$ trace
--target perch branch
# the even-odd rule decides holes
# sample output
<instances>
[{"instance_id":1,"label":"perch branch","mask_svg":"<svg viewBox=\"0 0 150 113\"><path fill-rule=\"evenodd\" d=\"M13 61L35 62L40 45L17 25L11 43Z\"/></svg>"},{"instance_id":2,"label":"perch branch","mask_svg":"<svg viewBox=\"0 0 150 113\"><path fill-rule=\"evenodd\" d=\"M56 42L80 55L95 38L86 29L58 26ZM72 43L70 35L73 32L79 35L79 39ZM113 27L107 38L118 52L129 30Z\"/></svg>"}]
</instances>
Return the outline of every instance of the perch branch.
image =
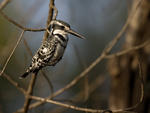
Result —
<instances>
[{"instance_id":1,"label":"perch branch","mask_svg":"<svg viewBox=\"0 0 150 113\"><path fill-rule=\"evenodd\" d=\"M33 91L33 89L35 82L37 76L34 74L33 74L31 79L29 85L27 93L26 98L24 105L24 113L28 113L26 112L30 109L28 109L31 101L31 98L29 98L29 95L32 95ZM52 6L54 6L54 0L51 0L49 4L49 12L47 20L47 28L52 19L53 15L53 10ZM45 30L44 38L46 39L48 36L48 32L46 31Z\"/></svg>"},{"instance_id":2,"label":"perch branch","mask_svg":"<svg viewBox=\"0 0 150 113\"><path fill-rule=\"evenodd\" d=\"M33 92L33 88L36 80L36 75L34 74L32 74L32 77L29 84L27 92L25 96L26 100L25 98L24 109L24 113L27 113L28 112L28 108L30 104L31 100L29 97L30 94L31 96Z\"/></svg>"},{"instance_id":3,"label":"perch branch","mask_svg":"<svg viewBox=\"0 0 150 113\"><path fill-rule=\"evenodd\" d=\"M46 27L48 28L49 25L53 17L53 10L54 4L54 0L51 0L49 4L49 11L47 21ZM48 36L49 34L46 30L43 37L43 42Z\"/></svg>"}]
</instances>

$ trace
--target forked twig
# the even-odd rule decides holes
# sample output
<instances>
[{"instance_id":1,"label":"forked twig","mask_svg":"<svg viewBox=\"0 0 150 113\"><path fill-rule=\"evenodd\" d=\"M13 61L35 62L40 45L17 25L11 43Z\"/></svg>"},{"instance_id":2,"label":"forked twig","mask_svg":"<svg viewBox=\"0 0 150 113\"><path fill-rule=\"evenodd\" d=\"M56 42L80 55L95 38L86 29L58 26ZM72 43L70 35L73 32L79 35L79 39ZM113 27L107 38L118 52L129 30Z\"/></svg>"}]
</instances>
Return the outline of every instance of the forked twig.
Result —
<instances>
[{"instance_id":1,"label":"forked twig","mask_svg":"<svg viewBox=\"0 0 150 113\"><path fill-rule=\"evenodd\" d=\"M108 59L121 56L126 54L132 51L134 51L140 49L144 47L150 43L150 40L149 40L147 41L146 41L143 43L139 45L134 46L130 48L126 49L116 53L107 55L105 58Z\"/></svg>"},{"instance_id":2,"label":"forked twig","mask_svg":"<svg viewBox=\"0 0 150 113\"><path fill-rule=\"evenodd\" d=\"M21 88L19 84L10 77L10 75L8 75L5 73L4 72L2 77L6 78L8 81L20 91L24 94L26 93L25 89L22 88L22 86Z\"/></svg>"}]
</instances>

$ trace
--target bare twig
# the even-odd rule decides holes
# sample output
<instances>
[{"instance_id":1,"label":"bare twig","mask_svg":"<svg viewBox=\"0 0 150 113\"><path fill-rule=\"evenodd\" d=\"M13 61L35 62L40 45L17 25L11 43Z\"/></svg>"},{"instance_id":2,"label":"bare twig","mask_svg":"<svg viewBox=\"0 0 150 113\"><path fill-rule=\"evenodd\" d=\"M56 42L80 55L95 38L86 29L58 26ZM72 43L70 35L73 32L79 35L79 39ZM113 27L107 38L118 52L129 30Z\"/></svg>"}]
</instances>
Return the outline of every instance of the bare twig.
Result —
<instances>
[{"instance_id":1,"label":"bare twig","mask_svg":"<svg viewBox=\"0 0 150 113\"><path fill-rule=\"evenodd\" d=\"M23 30L25 31L29 31L36 32L45 31L47 29L43 28L37 29L27 28L25 27L13 20L2 12L1 10L0 13L6 20L7 20L11 23Z\"/></svg>"},{"instance_id":2,"label":"bare twig","mask_svg":"<svg viewBox=\"0 0 150 113\"><path fill-rule=\"evenodd\" d=\"M58 16L58 11L56 7L54 5L50 6L54 9L54 13L52 19L55 20L56 20L57 14ZM49 35L51 35L51 31L50 33L49 29L51 22L47 23L48 25L47 24L47 29L46 30ZM45 38L44 39L45 41Z\"/></svg>"},{"instance_id":3,"label":"bare twig","mask_svg":"<svg viewBox=\"0 0 150 113\"><path fill-rule=\"evenodd\" d=\"M30 96L31 99L38 100L38 101L51 103L57 105L68 108L80 111L89 112L97 113L101 113L105 110L100 110L85 108L83 108L71 105L62 103L57 101L52 100L43 98L41 97L34 96Z\"/></svg>"},{"instance_id":4,"label":"bare twig","mask_svg":"<svg viewBox=\"0 0 150 113\"><path fill-rule=\"evenodd\" d=\"M98 77L92 81L93 82L89 84L89 95L92 93L99 87L104 83L107 78L105 75L100 74L99 76L98 74ZM82 90L73 97L72 98L70 101L74 103L81 102L85 101L83 99L85 91L83 90ZM58 109L57 107L55 110L49 111L53 113L53 111L59 111L60 112L61 111L63 113L65 109L61 107L61 108Z\"/></svg>"},{"instance_id":5,"label":"bare twig","mask_svg":"<svg viewBox=\"0 0 150 113\"><path fill-rule=\"evenodd\" d=\"M89 88L90 90L89 85L88 75L87 74L84 78L84 88L83 86L84 94L83 92L84 96L83 95L84 99L81 99L85 101L88 99L89 95ZM77 49L76 45L73 45L76 56L78 60L78 61L83 68L86 69L87 66L86 65L81 58L79 52L78 47Z\"/></svg>"},{"instance_id":6,"label":"bare twig","mask_svg":"<svg viewBox=\"0 0 150 113\"><path fill-rule=\"evenodd\" d=\"M139 66L139 77L141 84L141 95L139 103L140 102L139 104L142 103L144 96L144 83L142 71L142 67L141 64L140 59L138 60Z\"/></svg>"},{"instance_id":7,"label":"bare twig","mask_svg":"<svg viewBox=\"0 0 150 113\"><path fill-rule=\"evenodd\" d=\"M3 0L0 4L0 11L4 9L5 7L11 0Z\"/></svg>"},{"instance_id":8,"label":"bare twig","mask_svg":"<svg viewBox=\"0 0 150 113\"><path fill-rule=\"evenodd\" d=\"M13 80L10 76L4 73L3 72L3 76L2 77L6 78L8 81L20 91L24 94L26 94L26 91L21 87L20 86L17 82Z\"/></svg>"},{"instance_id":9,"label":"bare twig","mask_svg":"<svg viewBox=\"0 0 150 113\"><path fill-rule=\"evenodd\" d=\"M43 76L46 80L47 81L50 88L51 94L53 94L54 90L52 83L48 77L47 77L46 73L42 70L39 72L41 72Z\"/></svg>"},{"instance_id":10,"label":"bare twig","mask_svg":"<svg viewBox=\"0 0 150 113\"><path fill-rule=\"evenodd\" d=\"M16 43L16 44L13 49L11 53L6 61L6 63L5 63L3 68L0 74L1 77L3 73L4 72L6 67L12 56L17 47L21 40L25 31L21 31L23 32L21 33L19 38Z\"/></svg>"},{"instance_id":11,"label":"bare twig","mask_svg":"<svg viewBox=\"0 0 150 113\"><path fill-rule=\"evenodd\" d=\"M23 42L25 46L27 51L31 57L33 56L32 52L25 38L24 37Z\"/></svg>"},{"instance_id":12,"label":"bare twig","mask_svg":"<svg viewBox=\"0 0 150 113\"><path fill-rule=\"evenodd\" d=\"M54 0L51 0L49 4L49 11L47 21L47 25L46 23L47 29L53 17L53 12ZM43 42L48 36L49 34L46 30L43 37Z\"/></svg>"},{"instance_id":13,"label":"bare twig","mask_svg":"<svg viewBox=\"0 0 150 113\"><path fill-rule=\"evenodd\" d=\"M106 79L106 76L104 75L100 75L102 74L98 75L98 77L92 81L93 82L89 84L89 93L88 91L89 95L93 92L96 90L94 89L96 89L102 85ZM83 101L83 99L85 91L83 90L81 91L73 97L72 101L74 102Z\"/></svg>"},{"instance_id":14,"label":"bare twig","mask_svg":"<svg viewBox=\"0 0 150 113\"><path fill-rule=\"evenodd\" d=\"M57 14L58 16L58 11L56 7L54 6L56 5L52 5L52 7L54 10L55 11L53 16L53 20L56 20Z\"/></svg>"},{"instance_id":15,"label":"bare twig","mask_svg":"<svg viewBox=\"0 0 150 113\"><path fill-rule=\"evenodd\" d=\"M29 95L32 95L33 91L33 89L36 79L36 74L32 74L32 78L31 78L27 92L25 96L26 98L24 105L24 113L27 113L28 112L28 108L31 101L31 98L30 100Z\"/></svg>"},{"instance_id":16,"label":"bare twig","mask_svg":"<svg viewBox=\"0 0 150 113\"><path fill-rule=\"evenodd\" d=\"M145 41L145 42L139 45L126 49L116 53L105 56L107 57L104 58L108 59L121 56L126 54L132 51L134 51L140 49L144 47L150 43L150 41Z\"/></svg>"}]
</instances>

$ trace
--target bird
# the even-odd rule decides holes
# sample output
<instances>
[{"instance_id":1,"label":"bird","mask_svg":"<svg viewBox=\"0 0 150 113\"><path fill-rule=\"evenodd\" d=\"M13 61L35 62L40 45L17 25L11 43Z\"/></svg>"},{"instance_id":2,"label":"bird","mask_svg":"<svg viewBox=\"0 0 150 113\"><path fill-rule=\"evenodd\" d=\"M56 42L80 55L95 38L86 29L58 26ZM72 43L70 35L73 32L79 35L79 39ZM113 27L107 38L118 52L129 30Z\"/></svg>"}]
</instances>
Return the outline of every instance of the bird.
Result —
<instances>
[{"instance_id":1,"label":"bird","mask_svg":"<svg viewBox=\"0 0 150 113\"><path fill-rule=\"evenodd\" d=\"M32 61L30 65L26 70L24 74L23 74L18 78L22 79L26 77L31 73L34 73L35 75L43 68L47 66L54 66L62 59L65 49L66 49L69 38L68 39L68 34L71 34L79 38L84 39L85 39L85 37L79 34L73 30L71 29L69 24L61 20L55 20L57 19L50 21L49 31L49 35L42 43L40 47L32 58Z\"/></svg>"}]
</instances>

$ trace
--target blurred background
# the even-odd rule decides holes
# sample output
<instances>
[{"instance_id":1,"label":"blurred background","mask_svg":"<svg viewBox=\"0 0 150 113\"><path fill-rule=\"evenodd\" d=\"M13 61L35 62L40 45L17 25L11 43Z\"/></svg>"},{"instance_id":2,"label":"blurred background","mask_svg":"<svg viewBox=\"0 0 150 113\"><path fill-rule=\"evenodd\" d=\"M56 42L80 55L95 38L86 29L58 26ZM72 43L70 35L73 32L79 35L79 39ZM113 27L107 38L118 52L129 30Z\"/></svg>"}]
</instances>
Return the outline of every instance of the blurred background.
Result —
<instances>
[{"instance_id":1,"label":"blurred background","mask_svg":"<svg viewBox=\"0 0 150 113\"><path fill-rule=\"evenodd\" d=\"M125 0L55 0L55 4L58 10L58 15L57 19L62 20L70 24L70 27L87 38L84 40L79 39L73 36L69 35L69 42L64 55L61 61L54 67L47 67L43 69L53 85L54 92L63 87L71 81L95 60L100 55L102 51L105 47L114 37L120 30L123 26L127 18L129 9L131 5L131 1ZM104 60L89 72L87 76L80 80L75 86L55 98L62 102L68 102L74 105L83 107L87 107L97 109L108 109L108 103L110 91L111 78L109 76L106 64L106 60ZM46 24L48 13L49 0L12 0L3 11L8 16L22 25L31 28L44 28ZM25 72L31 61L31 57L27 51L24 43L24 39L26 40L33 54L34 54L41 44L44 32L25 32L23 39L20 43L7 66L5 72L21 85L21 87L27 89L29 81L32 78L29 76L25 79L19 81L18 77ZM24 95L20 92L13 86L4 78L0 76L0 113L10 113L14 112L23 106L24 102ZM21 32L21 30L15 26L10 23L0 15L0 68L2 69L3 66L18 38ZM39 72L34 89L33 95L44 97L51 95L50 87L44 77ZM40 106L29 111L29 113L57 113L61 112L68 113L72 112L76 113L80 112L60 107L50 104L45 104ZM122 38L118 44L114 48L112 52L114 52L121 49L121 46L125 38ZM95 84L97 79L98 84L93 85ZM79 94L84 91L83 95Z\"/></svg>"}]
</instances>

